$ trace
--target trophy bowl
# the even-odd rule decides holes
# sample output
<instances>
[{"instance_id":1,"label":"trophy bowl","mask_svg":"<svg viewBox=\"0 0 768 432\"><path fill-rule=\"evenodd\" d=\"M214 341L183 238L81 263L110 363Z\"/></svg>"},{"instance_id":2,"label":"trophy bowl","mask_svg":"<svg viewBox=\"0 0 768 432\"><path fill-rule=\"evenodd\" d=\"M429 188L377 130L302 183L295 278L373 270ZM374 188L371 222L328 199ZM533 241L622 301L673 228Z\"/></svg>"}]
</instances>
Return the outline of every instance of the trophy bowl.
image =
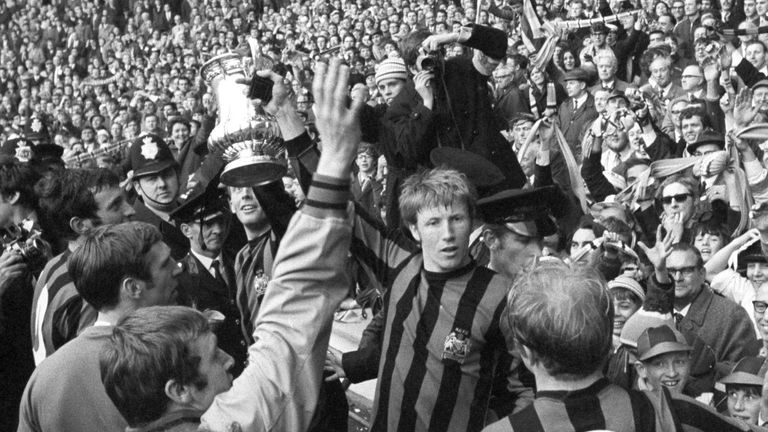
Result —
<instances>
[{"instance_id":1,"label":"trophy bowl","mask_svg":"<svg viewBox=\"0 0 768 432\"><path fill-rule=\"evenodd\" d=\"M211 88L218 108L217 124L211 132L208 139L208 148L212 153L219 152L227 163L221 177L221 182L226 185L237 187L249 187L262 185L281 179L287 170L284 155L284 145L276 120L266 113L257 113L254 106L248 98L248 86L240 81L247 79L243 57L234 53L227 53L211 58L201 68L201 76Z\"/></svg>"}]
</instances>

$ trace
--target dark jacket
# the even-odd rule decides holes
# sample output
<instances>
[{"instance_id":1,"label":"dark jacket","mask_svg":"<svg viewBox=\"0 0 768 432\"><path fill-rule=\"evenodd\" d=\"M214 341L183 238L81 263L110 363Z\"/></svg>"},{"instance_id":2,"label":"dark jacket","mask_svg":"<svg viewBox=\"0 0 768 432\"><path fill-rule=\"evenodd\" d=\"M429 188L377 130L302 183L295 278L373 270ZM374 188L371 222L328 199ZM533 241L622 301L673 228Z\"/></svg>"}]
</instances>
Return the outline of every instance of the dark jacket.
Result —
<instances>
[{"instance_id":1,"label":"dark jacket","mask_svg":"<svg viewBox=\"0 0 768 432\"><path fill-rule=\"evenodd\" d=\"M573 98L570 98L560 105L558 110L559 126L577 161L581 161L581 140L583 132L598 116L595 106L593 96L587 92L587 99L574 112L573 105Z\"/></svg>"},{"instance_id":2,"label":"dark jacket","mask_svg":"<svg viewBox=\"0 0 768 432\"><path fill-rule=\"evenodd\" d=\"M691 304L688 312L678 325L680 331L694 332L700 337L713 349L717 362L717 372L721 374L729 374L733 365L744 356L744 350L748 343L756 339L754 329L750 319L745 310L735 303L722 297L715 295L708 286L704 286Z\"/></svg>"},{"instance_id":3,"label":"dark jacket","mask_svg":"<svg viewBox=\"0 0 768 432\"><path fill-rule=\"evenodd\" d=\"M155 226L159 229L163 237L163 241L171 248L171 254L174 259L179 260L187 254L189 250L189 240L181 232L177 227L162 219L148 208L138 197L133 206L135 213L133 220L138 221L145 222Z\"/></svg>"},{"instance_id":4,"label":"dark jacket","mask_svg":"<svg viewBox=\"0 0 768 432\"><path fill-rule=\"evenodd\" d=\"M498 166L506 178L503 187L508 188L521 187L525 182L525 177L514 153L500 131L507 128L504 120L493 113L493 97L487 77L477 72L470 59L454 57L445 61L437 79L434 110L427 109L411 83L393 100L384 117L382 134L380 138L381 151L387 156L389 172L395 171L394 176L404 179L421 166L431 166L429 156L432 149L443 146L465 149L484 157ZM484 39L478 35L485 34L483 26L474 26L472 35L465 45L487 52L500 41ZM390 215L395 211L392 197L397 197L398 185L390 182L391 176L387 179L387 221L396 222ZM493 33L488 37L498 37Z\"/></svg>"},{"instance_id":5,"label":"dark jacket","mask_svg":"<svg viewBox=\"0 0 768 432\"><path fill-rule=\"evenodd\" d=\"M209 310L215 310L223 314L225 318L215 331L219 347L234 358L235 364L232 369L233 375L238 376L244 368L247 360L247 351L248 345L241 330L240 313L235 303L237 290L234 277L233 260L223 255L221 262L221 273L224 281L217 280L191 252L182 259L185 270L179 277L179 304L190 306L202 311Z\"/></svg>"}]
</instances>

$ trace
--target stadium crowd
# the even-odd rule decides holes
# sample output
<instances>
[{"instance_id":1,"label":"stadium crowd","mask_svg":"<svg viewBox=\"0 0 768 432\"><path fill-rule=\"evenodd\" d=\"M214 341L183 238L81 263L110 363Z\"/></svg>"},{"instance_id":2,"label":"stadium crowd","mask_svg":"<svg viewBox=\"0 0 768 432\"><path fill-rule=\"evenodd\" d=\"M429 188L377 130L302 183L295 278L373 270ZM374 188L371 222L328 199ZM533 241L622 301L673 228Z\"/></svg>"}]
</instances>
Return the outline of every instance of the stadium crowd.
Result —
<instances>
[{"instance_id":1,"label":"stadium crowd","mask_svg":"<svg viewBox=\"0 0 768 432\"><path fill-rule=\"evenodd\" d=\"M768 0L414 0L266 0L7 0L0 7L0 317L0 431L347 431L349 406L345 391L350 384L377 379L369 426L371 431L763 431L768 415ZM242 58L248 79L271 81L271 89L246 107L280 131L275 157L287 171L265 184L226 185L221 174L230 158L212 135L232 94L213 86L203 67L213 57L233 53ZM353 319L373 314L356 350L343 353L328 345L333 322Z\"/></svg>"}]
</instances>

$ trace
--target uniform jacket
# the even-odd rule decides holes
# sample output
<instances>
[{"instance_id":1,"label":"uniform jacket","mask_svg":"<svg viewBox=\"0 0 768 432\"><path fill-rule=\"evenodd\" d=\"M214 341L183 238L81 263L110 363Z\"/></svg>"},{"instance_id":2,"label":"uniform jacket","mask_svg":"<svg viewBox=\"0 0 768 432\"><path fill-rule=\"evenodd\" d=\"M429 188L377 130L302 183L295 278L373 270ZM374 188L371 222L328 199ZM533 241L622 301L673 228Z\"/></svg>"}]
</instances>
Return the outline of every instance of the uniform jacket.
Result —
<instances>
[{"instance_id":1,"label":"uniform jacket","mask_svg":"<svg viewBox=\"0 0 768 432\"><path fill-rule=\"evenodd\" d=\"M148 208L138 197L133 206L135 213L133 220L138 221L145 222L158 227L163 237L163 241L170 247L172 257L177 260L181 259L189 252L189 241L176 226L162 219Z\"/></svg>"},{"instance_id":2,"label":"uniform jacket","mask_svg":"<svg viewBox=\"0 0 768 432\"><path fill-rule=\"evenodd\" d=\"M236 304L236 290L232 260L224 255L220 267L225 284L215 278L190 251L182 260L185 270L179 277L179 303L185 305L194 307L199 310L216 310L224 315L225 319L216 330L218 341L218 346L234 358L235 364L232 371L234 376L238 376L245 366L247 358L247 343L241 330L241 316Z\"/></svg>"}]
</instances>

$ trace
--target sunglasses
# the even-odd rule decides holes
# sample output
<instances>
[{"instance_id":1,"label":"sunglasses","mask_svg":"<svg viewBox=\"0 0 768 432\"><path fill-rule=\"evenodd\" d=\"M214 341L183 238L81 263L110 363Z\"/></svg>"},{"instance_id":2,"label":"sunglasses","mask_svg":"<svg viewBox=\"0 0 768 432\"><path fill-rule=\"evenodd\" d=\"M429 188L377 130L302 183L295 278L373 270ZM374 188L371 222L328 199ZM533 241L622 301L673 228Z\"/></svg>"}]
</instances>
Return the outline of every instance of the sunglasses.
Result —
<instances>
[{"instance_id":1,"label":"sunglasses","mask_svg":"<svg viewBox=\"0 0 768 432\"><path fill-rule=\"evenodd\" d=\"M678 203L684 203L692 195L689 193L682 193L684 194L679 194L662 197L661 200L664 204L670 204L674 201Z\"/></svg>"},{"instance_id":2,"label":"sunglasses","mask_svg":"<svg viewBox=\"0 0 768 432\"><path fill-rule=\"evenodd\" d=\"M667 270L669 275L671 276L675 276L678 272L682 274L684 276L689 276L693 274L697 269L697 267L695 266L687 266L689 267L684 267L676 268L668 267Z\"/></svg>"},{"instance_id":3,"label":"sunglasses","mask_svg":"<svg viewBox=\"0 0 768 432\"><path fill-rule=\"evenodd\" d=\"M760 313L765 313L766 309L768 309L768 303L761 301L757 301L757 300L752 302L755 312Z\"/></svg>"}]
</instances>

